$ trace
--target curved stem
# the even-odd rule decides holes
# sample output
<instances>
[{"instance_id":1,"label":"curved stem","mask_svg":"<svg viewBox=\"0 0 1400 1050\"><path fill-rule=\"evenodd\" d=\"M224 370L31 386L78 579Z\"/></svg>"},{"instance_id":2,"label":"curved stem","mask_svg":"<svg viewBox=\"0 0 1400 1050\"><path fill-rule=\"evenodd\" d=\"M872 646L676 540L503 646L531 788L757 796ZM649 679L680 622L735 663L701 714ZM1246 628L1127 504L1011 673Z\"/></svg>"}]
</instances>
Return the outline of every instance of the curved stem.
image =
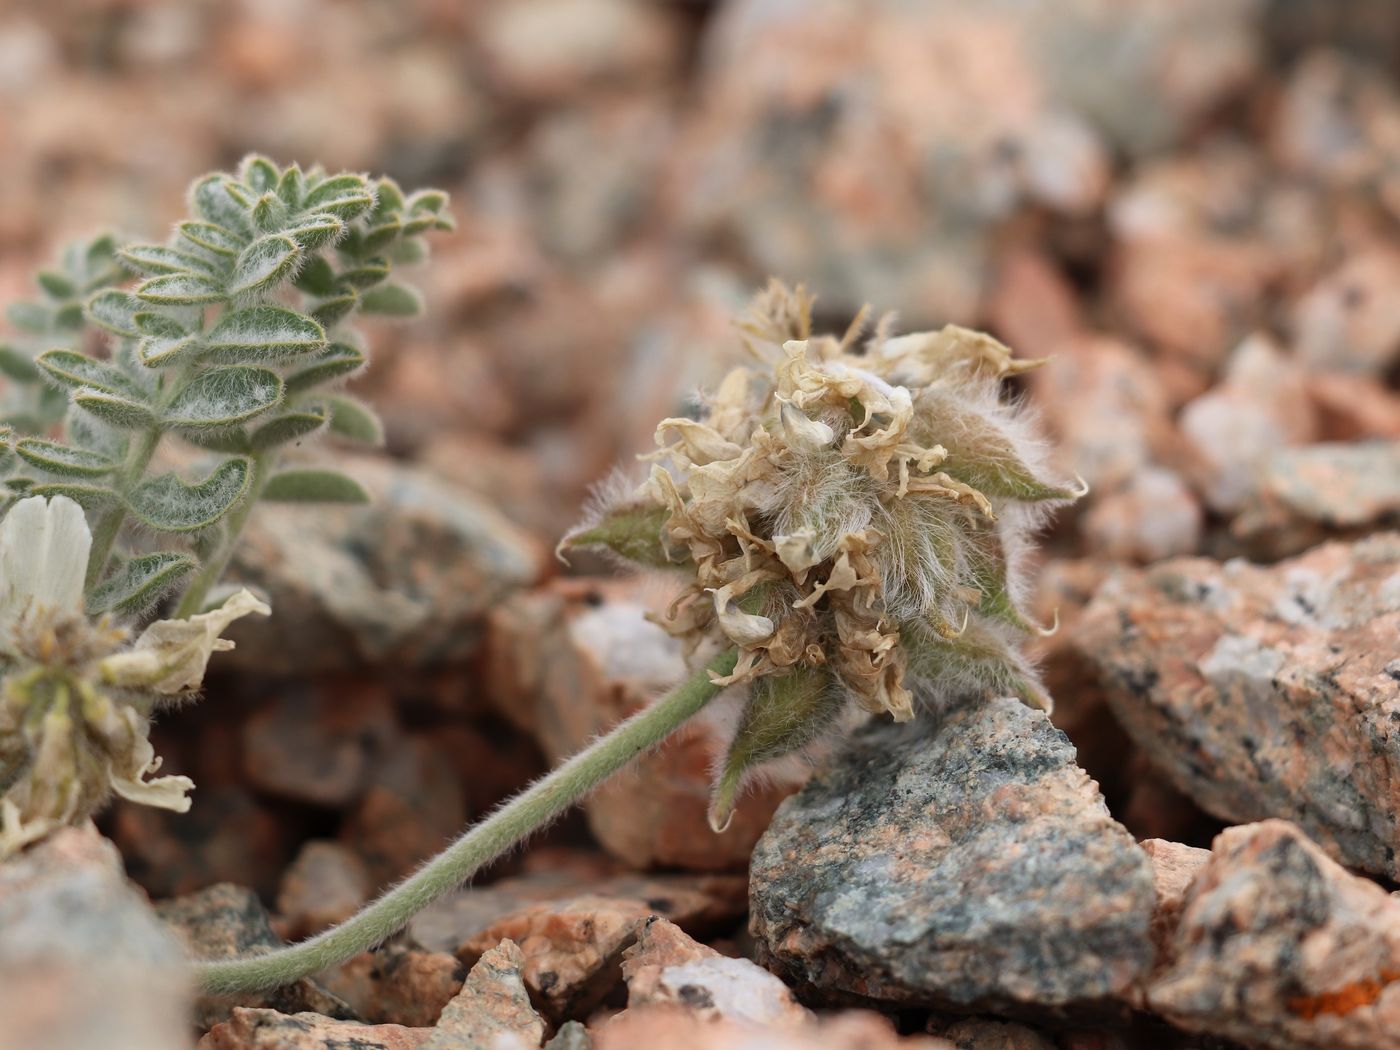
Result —
<instances>
[{"instance_id":1,"label":"curved stem","mask_svg":"<svg viewBox=\"0 0 1400 1050\"><path fill-rule=\"evenodd\" d=\"M729 650L664 697L623 722L470 829L425 866L344 923L303 942L264 954L240 959L203 961L197 965L196 974L205 991L220 994L265 989L287 984L341 962L386 940L426 906L458 887L483 866L556 818L613 774L656 745L704 707L722 688L711 683L710 671L722 676L731 672L738 654Z\"/></svg>"},{"instance_id":2,"label":"curved stem","mask_svg":"<svg viewBox=\"0 0 1400 1050\"><path fill-rule=\"evenodd\" d=\"M86 573L85 586L91 588L101 577L126 517L125 497L149 464L162 436L162 432L157 426L143 433L131 446L127 460L114 484L120 499L99 518L95 529Z\"/></svg>"},{"instance_id":3,"label":"curved stem","mask_svg":"<svg viewBox=\"0 0 1400 1050\"><path fill-rule=\"evenodd\" d=\"M217 585L227 568L240 537L256 504L259 500L271 474L270 453L262 453L252 457L252 478L249 489L242 503L228 516L224 534L218 549L207 560L196 577L185 591L171 617L177 619L185 618L203 611L203 605L213 587Z\"/></svg>"}]
</instances>

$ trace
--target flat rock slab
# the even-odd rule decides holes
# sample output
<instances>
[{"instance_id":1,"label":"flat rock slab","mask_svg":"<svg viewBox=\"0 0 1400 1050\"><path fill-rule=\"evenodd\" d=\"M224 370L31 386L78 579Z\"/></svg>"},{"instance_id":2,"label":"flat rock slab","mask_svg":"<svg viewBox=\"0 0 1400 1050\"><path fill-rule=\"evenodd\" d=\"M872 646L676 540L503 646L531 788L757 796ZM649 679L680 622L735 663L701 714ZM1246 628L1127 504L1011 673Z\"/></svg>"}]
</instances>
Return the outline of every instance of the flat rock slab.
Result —
<instances>
[{"instance_id":1,"label":"flat rock slab","mask_svg":"<svg viewBox=\"0 0 1400 1050\"><path fill-rule=\"evenodd\" d=\"M1148 1006L1184 1028L1233 1038L1246 1045L1271 1050L1393 1050L1400 1047L1400 902L1374 883L1343 870L1289 821L1272 820L1225 830L1215 841L1210 858L1184 893L1176 933L1169 943L1170 965L1147 989Z\"/></svg>"},{"instance_id":2,"label":"flat rock slab","mask_svg":"<svg viewBox=\"0 0 1400 1050\"><path fill-rule=\"evenodd\" d=\"M1275 816L1293 820L1330 853L1348 865L1400 879L1400 577L1400 534L1385 533L1354 543L1330 543L1273 566L1182 558L1112 579L1103 586L1077 627L1075 643L1096 666L1113 712L1136 742L1184 793L1205 809L1228 822L1248 822Z\"/></svg>"},{"instance_id":3,"label":"flat rock slab","mask_svg":"<svg viewBox=\"0 0 1400 1050\"><path fill-rule=\"evenodd\" d=\"M1153 961L1149 927L1154 905L1153 874L1146 856L1109 814L1096 786L1075 763L1074 748L1045 717L1008 698L962 708L937 723L928 717L909 726L875 725L860 731L809 785L782 805L754 855L751 873L751 925L763 962L817 1000L1044 1015L1114 1011Z\"/></svg>"}]
</instances>

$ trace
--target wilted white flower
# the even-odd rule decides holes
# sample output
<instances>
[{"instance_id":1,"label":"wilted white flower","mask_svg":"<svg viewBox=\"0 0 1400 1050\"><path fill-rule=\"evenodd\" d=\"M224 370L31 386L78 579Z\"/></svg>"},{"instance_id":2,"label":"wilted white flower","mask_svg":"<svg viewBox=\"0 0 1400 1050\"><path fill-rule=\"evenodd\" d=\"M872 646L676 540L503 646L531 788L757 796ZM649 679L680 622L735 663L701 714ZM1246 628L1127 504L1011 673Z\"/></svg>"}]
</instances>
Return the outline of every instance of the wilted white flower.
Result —
<instances>
[{"instance_id":1,"label":"wilted white flower","mask_svg":"<svg viewBox=\"0 0 1400 1050\"><path fill-rule=\"evenodd\" d=\"M188 810L192 780L182 776L154 777L161 764L148 739L150 714L160 699L198 689L210 653L233 646L218 635L230 622L251 612L268 613L266 606L244 590L216 610L188 619L154 623L130 646L127 632L104 618L94 621L83 613L83 584L92 538L80 506L62 496L26 498L16 503L0 522L0 752L0 858L58 827L88 819L112 792L133 801L180 812Z\"/></svg>"},{"instance_id":2,"label":"wilted white flower","mask_svg":"<svg viewBox=\"0 0 1400 1050\"><path fill-rule=\"evenodd\" d=\"M1017 645L1032 627L1020 612L1023 555L1044 509L1083 494L1046 476L1041 449L1018 406L1000 396L1001 379L1040 363L1015 360L1005 345L959 326L890 338L884 323L860 346L861 318L841 337L812 335L809 297L774 283L757 301L743 332L759 366L734 369L703 404L699 418L662 420L651 475L636 489L606 501L564 544L605 546L633 563L681 568L691 575L662 624L695 648L706 642L738 650L737 667L717 682L753 686L718 784L713 821L724 824L746 769L804 746L839 721L847 699L869 712L910 719L920 698L1009 693L1046 708L1050 700Z\"/></svg>"}]
</instances>

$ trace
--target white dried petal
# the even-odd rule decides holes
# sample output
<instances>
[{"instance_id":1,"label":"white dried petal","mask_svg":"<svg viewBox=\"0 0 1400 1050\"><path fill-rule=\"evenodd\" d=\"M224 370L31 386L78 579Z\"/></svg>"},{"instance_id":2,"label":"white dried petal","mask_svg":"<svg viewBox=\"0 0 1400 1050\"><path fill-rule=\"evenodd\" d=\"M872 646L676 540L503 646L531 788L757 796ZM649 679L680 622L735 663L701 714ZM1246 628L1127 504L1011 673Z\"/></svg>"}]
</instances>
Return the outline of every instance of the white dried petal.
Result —
<instances>
[{"instance_id":1,"label":"white dried petal","mask_svg":"<svg viewBox=\"0 0 1400 1050\"><path fill-rule=\"evenodd\" d=\"M785 438L790 446L801 451L816 452L829 447L834 443L836 434L832 427L818 420L812 420L790 402L785 401L781 403L780 416Z\"/></svg>"}]
</instances>

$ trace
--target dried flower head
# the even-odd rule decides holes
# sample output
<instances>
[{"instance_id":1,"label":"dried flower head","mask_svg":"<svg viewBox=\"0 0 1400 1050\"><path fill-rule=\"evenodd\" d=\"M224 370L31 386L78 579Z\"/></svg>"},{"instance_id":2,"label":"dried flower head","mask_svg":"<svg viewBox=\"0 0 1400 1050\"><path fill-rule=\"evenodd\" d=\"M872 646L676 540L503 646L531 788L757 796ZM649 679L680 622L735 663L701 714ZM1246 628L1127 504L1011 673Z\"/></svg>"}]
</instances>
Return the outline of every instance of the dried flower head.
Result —
<instances>
[{"instance_id":1,"label":"dried flower head","mask_svg":"<svg viewBox=\"0 0 1400 1050\"><path fill-rule=\"evenodd\" d=\"M841 337L811 334L811 298L775 282L756 301L741 330L760 366L735 368L702 403L698 417L662 420L650 475L638 488L606 499L564 545L603 546L636 565L681 568L692 575L660 622L695 651L717 645L738 648L738 664L722 683L752 687L717 783L712 822L724 827L747 771L805 746L835 725L851 699L863 710L909 720L917 704L969 695L1014 695L1045 709L1051 702L1018 645L1034 627L1021 612L1024 554L1047 509L1082 495L1082 490L1050 479L1026 414L1001 396L1000 380L1042 362L1014 360L1009 349L988 336L957 327L893 337L886 320L861 344L862 317Z\"/></svg>"},{"instance_id":2,"label":"dried flower head","mask_svg":"<svg viewBox=\"0 0 1400 1050\"><path fill-rule=\"evenodd\" d=\"M93 539L81 507L67 497L33 497L17 501L0 521L0 858L58 827L87 819L113 792L132 801L184 812L193 783L183 776L151 777L161 766L148 739L150 713L162 700L186 695L200 685L209 654L232 645L218 636L231 621L252 612L267 614L269 608L244 590L208 614L153 623L134 641L106 615L90 620L83 608L83 577Z\"/></svg>"}]
</instances>

